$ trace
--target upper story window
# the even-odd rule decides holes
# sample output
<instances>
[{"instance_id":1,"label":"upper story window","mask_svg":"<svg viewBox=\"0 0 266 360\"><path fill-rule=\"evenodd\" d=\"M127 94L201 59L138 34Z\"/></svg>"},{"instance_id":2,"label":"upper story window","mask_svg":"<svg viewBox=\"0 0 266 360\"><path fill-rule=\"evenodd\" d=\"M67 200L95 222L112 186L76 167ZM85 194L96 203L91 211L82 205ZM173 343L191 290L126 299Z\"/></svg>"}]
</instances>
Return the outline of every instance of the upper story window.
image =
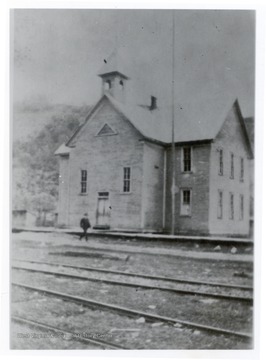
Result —
<instances>
[{"instance_id":1,"label":"upper story window","mask_svg":"<svg viewBox=\"0 0 266 360\"><path fill-rule=\"evenodd\" d=\"M239 214L239 219L242 220L244 219L244 195L241 194L240 197L240 201L239 206L240 208L239 211L240 209Z\"/></svg>"},{"instance_id":2,"label":"upper story window","mask_svg":"<svg viewBox=\"0 0 266 360\"><path fill-rule=\"evenodd\" d=\"M218 190L218 202L217 217L218 219L222 219L223 215L223 192L220 190Z\"/></svg>"},{"instance_id":3,"label":"upper story window","mask_svg":"<svg viewBox=\"0 0 266 360\"><path fill-rule=\"evenodd\" d=\"M125 193L129 193L131 190L131 168L129 167L124 167L123 170L123 192Z\"/></svg>"},{"instance_id":4,"label":"upper story window","mask_svg":"<svg viewBox=\"0 0 266 360\"><path fill-rule=\"evenodd\" d=\"M243 182L244 180L244 158L241 157L240 160L240 181Z\"/></svg>"},{"instance_id":5,"label":"upper story window","mask_svg":"<svg viewBox=\"0 0 266 360\"><path fill-rule=\"evenodd\" d=\"M191 215L191 209L192 191L189 189L185 189L181 191L181 202L180 215L187 215L187 216Z\"/></svg>"},{"instance_id":6,"label":"upper story window","mask_svg":"<svg viewBox=\"0 0 266 360\"><path fill-rule=\"evenodd\" d=\"M223 175L223 166L224 168L223 159L223 150L221 149L219 149L219 175Z\"/></svg>"},{"instance_id":7,"label":"upper story window","mask_svg":"<svg viewBox=\"0 0 266 360\"><path fill-rule=\"evenodd\" d=\"M230 155L230 178L233 179L234 179L234 155L232 152Z\"/></svg>"},{"instance_id":8,"label":"upper story window","mask_svg":"<svg viewBox=\"0 0 266 360\"><path fill-rule=\"evenodd\" d=\"M232 193L231 192L229 196L230 200L230 213L229 215L231 220L235 219L234 218L234 194Z\"/></svg>"},{"instance_id":9,"label":"upper story window","mask_svg":"<svg viewBox=\"0 0 266 360\"><path fill-rule=\"evenodd\" d=\"M185 172L191 172L192 164L192 148L190 147L184 147L183 150L183 160L182 171Z\"/></svg>"},{"instance_id":10,"label":"upper story window","mask_svg":"<svg viewBox=\"0 0 266 360\"><path fill-rule=\"evenodd\" d=\"M82 194L87 193L87 170L81 170L81 192Z\"/></svg>"}]
</instances>

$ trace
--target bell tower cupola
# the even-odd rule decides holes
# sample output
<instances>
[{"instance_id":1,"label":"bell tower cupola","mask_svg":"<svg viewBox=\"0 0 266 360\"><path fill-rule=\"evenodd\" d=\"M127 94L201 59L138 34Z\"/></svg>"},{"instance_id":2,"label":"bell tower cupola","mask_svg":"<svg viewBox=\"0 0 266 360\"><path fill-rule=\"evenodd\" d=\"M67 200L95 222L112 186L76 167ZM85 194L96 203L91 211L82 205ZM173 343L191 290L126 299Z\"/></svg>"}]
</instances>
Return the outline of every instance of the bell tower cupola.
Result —
<instances>
[{"instance_id":1,"label":"bell tower cupola","mask_svg":"<svg viewBox=\"0 0 266 360\"><path fill-rule=\"evenodd\" d=\"M126 83L129 78L125 74L122 69L123 69L118 53L115 52L110 55L110 57L104 60L104 64L100 71L98 75L102 80L102 94L108 94L115 98L116 100L124 103L126 100Z\"/></svg>"}]
</instances>

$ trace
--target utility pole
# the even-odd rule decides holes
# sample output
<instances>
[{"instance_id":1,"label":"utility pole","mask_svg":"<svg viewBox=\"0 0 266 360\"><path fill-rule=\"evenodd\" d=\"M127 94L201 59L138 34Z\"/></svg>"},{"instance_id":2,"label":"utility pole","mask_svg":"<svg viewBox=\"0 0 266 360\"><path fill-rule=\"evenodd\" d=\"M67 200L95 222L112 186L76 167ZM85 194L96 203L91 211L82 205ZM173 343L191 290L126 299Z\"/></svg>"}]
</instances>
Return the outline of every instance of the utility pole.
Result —
<instances>
[{"instance_id":1,"label":"utility pole","mask_svg":"<svg viewBox=\"0 0 266 360\"><path fill-rule=\"evenodd\" d=\"M172 235L174 235L175 229L175 193L176 189L175 182L176 173L175 148L175 105L174 107L175 99L175 12L173 9L172 14L172 90L172 124L172 176L172 188L171 186L172 201L171 232Z\"/></svg>"}]
</instances>

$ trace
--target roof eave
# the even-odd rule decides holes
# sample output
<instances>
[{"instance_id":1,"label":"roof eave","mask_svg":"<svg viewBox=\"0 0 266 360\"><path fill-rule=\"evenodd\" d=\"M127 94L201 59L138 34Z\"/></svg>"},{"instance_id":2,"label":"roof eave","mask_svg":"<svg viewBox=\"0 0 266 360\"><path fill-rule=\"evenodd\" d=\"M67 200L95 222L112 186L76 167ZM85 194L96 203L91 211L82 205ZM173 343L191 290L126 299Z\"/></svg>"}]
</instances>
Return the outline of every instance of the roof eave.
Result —
<instances>
[{"instance_id":1,"label":"roof eave","mask_svg":"<svg viewBox=\"0 0 266 360\"><path fill-rule=\"evenodd\" d=\"M254 154L250 140L246 126L243 115L242 114L239 103L238 99L236 99L234 103L234 106L239 116L241 125L242 125L243 132L244 132L250 154L250 158L252 159L254 158Z\"/></svg>"},{"instance_id":2,"label":"roof eave","mask_svg":"<svg viewBox=\"0 0 266 360\"><path fill-rule=\"evenodd\" d=\"M138 140L141 141L146 141L162 146L166 147L169 145L167 144L169 143L165 142L152 138L148 137L142 134L143 138L143 139Z\"/></svg>"},{"instance_id":3,"label":"roof eave","mask_svg":"<svg viewBox=\"0 0 266 360\"><path fill-rule=\"evenodd\" d=\"M54 153L55 156L69 156L70 152L61 152L59 153Z\"/></svg>"},{"instance_id":4,"label":"roof eave","mask_svg":"<svg viewBox=\"0 0 266 360\"><path fill-rule=\"evenodd\" d=\"M113 71L103 72L98 73L100 74L96 74L100 77L106 77L112 75L118 74L123 78L127 80L131 79L130 78L119 71L115 70L111 70Z\"/></svg>"},{"instance_id":5,"label":"roof eave","mask_svg":"<svg viewBox=\"0 0 266 360\"><path fill-rule=\"evenodd\" d=\"M91 109L85 119L84 123L77 128L73 134L68 140L65 145L69 147L74 147L71 144L72 141L84 126L96 110L97 108L105 97L106 97L105 93L99 100Z\"/></svg>"},{"instance_id":6,"label":"roof eave","mask_svg":"<svg viewBox=\"0 0 266 360\"><path fill-rule=\"evenodd\" d=\"M206 138L208 139L196 140L191 140L179 141L175 141L174 144L178 146L192 145L201 144L211 143L213 140L213 138ZM173 144L170 142L169 142L166 144L168 148L169 147Z\"/></svg>"}]
</instances>

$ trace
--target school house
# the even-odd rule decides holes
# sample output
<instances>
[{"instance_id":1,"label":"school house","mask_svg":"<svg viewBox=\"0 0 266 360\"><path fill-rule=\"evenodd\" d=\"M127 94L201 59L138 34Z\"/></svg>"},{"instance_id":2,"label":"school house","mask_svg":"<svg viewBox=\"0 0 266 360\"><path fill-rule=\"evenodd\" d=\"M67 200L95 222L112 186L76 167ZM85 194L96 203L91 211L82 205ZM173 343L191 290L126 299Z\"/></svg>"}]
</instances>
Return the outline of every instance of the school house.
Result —
<instances>
[{"instance_id":1,"label":"school house","mask_svg":"<svg viewBox=\"0 0 266 360\"><path fill-rule=\"evenodd\" d=\"M214 103L207 99L193 116L175 116L175 129L174 136L175 154L173 162L172 144L171 107L151 96L149 104L135 105L128 102L126 95L130 80L111 58L103 67L99 75L102 81L102 95L98 101L91 109L86 119L69 140L60 146L55 153L59 158L59 185L58 224L67 227L78 227L81 216L87 212L93 228L145 232L170 232L172 221L172 192L175 192L174 217L175 234L199 234L247 236L249 232L250 186L251 175L249 169L253 154L245 123L237 99L233 99L225 104ZM173 167L175 176L175 186L172 185Z\"/></svg>"}]
</instances>

